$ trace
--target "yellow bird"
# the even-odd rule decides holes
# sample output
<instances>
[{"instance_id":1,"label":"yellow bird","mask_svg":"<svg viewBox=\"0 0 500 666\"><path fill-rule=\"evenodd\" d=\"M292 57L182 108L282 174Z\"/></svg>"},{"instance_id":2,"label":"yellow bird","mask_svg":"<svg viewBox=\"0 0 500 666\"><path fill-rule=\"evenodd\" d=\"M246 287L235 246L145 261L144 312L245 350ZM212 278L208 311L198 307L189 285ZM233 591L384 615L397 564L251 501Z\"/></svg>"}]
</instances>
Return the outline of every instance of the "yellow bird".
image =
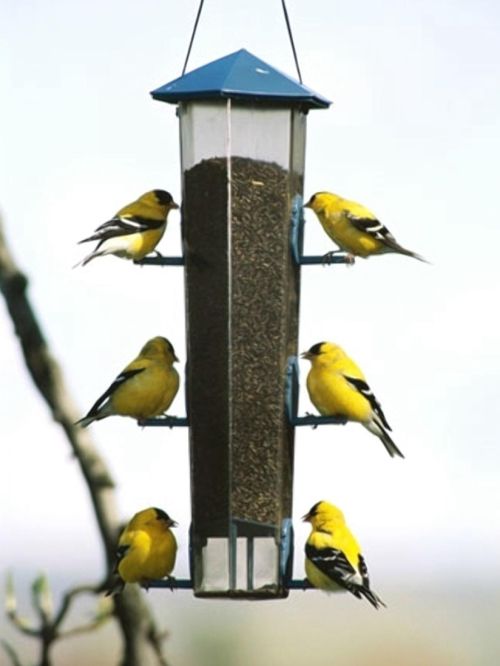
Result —
<instances>
[{"instance_id":1,"label":"yellow bird","mask_svg":"<svg viewBox=\"0 0 500 666\"><path fill-rule=\"evenodd\" d=\"M343 198L330 192L318 192L311 197L304 207L312 209L316 214L325 232L338 246L342 250L352 255L367 258L373 255L389 253L396 253L412 257L421 261L428 263L424 258L417 254L404 248L398 244L394 237L372 212L360 204ZM328 253L325 258L329 256L333 253Z\"/></svg>"},{"instance_id":2,"label":"yellow bird","mask_svg":"<svg viewBox=\"0 0 500 666\"><path fill-rule=\"evenodd\" d=\"M84 258L78 265L84 266L95 258L111 254L124 259L140 260L153 251L163 236L166 229L168 213L172 210L180 208L174 201L170 193L157 189L144 194L135 201L120 209L112 219L100 225L92 236L79 241L79 243L98 241L95 250Z\"/></svg>"},{"instance_id":3,"label":"yellow bird","mask_svg":"<svg viewBox=\"0 0 500 666\"><path fill-rule=\"evenodd\" d=\"M85 427L94 421L114 415L127 416L137 419L144 419L163 414L169 408L179 388L179 376L173 364L178 359L171 343L165 337L154 337L145 344L138 355L116 378L106 391L99 397L86 416L75 423Z\"/></svg>"},{"instance_id":4,"label":"yellow bird","mask_svg":"<svg viewBox=\"0 0 500 666\"><path fill-rule=\"evenodd\" d=\"M175 565L177 546L175 537L170 528L178 525L164 510L152 507L136 513L121 534L118 544L115 569L115 577L106 593L106 596L121 592L126 583L138 583L147 589L150 582L170 575Z\"/></svg>"},{"instance_id":5,"label":"yellow bird","mask_svg":"<svg viewBox=\"0 0 500 666\"><path fill-rule=\"evenodd\" d=\"M305 546L305 567L307 579L312 586L327 592L349 591L359 599L365 597L377 610L380 605L385 606L384 602L370 589L368 570L359 545L346 524L343 513L336 506L324 501L320 501L313 506L307 514L303 517L303 521L311 523L312 529Z\"/></svg>"},{"instance_id":6,"label":"yellow bird","mask_svg":"<svg viewBox=\"0 0 500 666\"><path fill-rule=\"evenodd\" d=\"M380 439L391 457L397 456L404 457L387 432L391 430L380 405L367 383L363 374L356 364L345 353L338 345L328 342L321 342L312 346L308 351L303 353L301 357L311 361L311 368L307 377L307 389L311 401L322 416L335 416L344 417L349 421L360 422L363 426Z\"/></svg>"}]
</instances>

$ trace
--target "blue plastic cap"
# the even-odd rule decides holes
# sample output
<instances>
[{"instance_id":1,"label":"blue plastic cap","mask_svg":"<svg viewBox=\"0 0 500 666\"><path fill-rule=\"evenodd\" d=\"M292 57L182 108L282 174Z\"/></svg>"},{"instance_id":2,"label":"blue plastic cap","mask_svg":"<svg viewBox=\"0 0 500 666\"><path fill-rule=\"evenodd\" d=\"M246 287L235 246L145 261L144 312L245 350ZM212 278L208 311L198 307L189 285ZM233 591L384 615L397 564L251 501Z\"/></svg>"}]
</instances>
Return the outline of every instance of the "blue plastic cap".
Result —
<instances>
[{"instance_id":1,"label":"blue plastic cap","mask_svg":"<svg viewBox=\"0 0 500 666\"><path fill-rule=\"evenodd\" d=\"M185 100L222 98L243 99L264 102L274 102L304 106L308 108L328 108L331 102L295 80L272 67L244 49L235 52L192 71L152 91L151 94L154 99L170 103L177 103Z\"/></svg>"}]
</instances>

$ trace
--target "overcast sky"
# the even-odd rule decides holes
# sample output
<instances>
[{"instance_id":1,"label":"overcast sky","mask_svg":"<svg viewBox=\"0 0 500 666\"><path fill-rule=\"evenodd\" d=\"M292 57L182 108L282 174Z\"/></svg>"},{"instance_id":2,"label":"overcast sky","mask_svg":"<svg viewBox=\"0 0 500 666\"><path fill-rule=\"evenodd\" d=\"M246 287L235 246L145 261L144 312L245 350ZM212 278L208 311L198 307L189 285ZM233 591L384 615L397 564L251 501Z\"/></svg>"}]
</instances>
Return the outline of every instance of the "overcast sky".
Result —
<instances>
[{"instance_id":1,"label":"overcast sky","mask_svg":"<svg viewBox=\"0 0 500 666\"><path fill-rule=\"evenodd\" d=\"M478 578L498 583L500 483L497 405L499 367L498 216L500 85L499 3L489 0L303 2L288 0L304 82L334 102L329 110L310 111L308 122L305 197L319 190L333 191L369 206L403 245L427 257L431 266L397 255L358 260L354 267L305 267L302 272L300 351L323 339L339 343L357 361L382 404L405 460L390 460L380 443L360 426L301 428L296 437L295 520L321 498L340 505L362 544L379 594L397 579ZM59 359L82 415L149 337L165 334L185 363L182 268L138 267L111 257L97 260L84 269L70 270L87 249L75 244L123 205L149 189L164 188L180 199L178 123L173 106L153 101L148 92L180 75L198 2L148 0L68 3L60 0L6 0L1 9L0 210L15 257L30 279L30 294L54 354ZM6 310L0 305L1 418L0 514L10 547L0 549L0 571L9 565L30 574L56 568L70 578L80 571L100 573L101 552L86 491L66 443L28 380ZM177 575L186 576L189 511L187 431L138 428L130 419L113 418L90 427L117 481L120 510L124 518L149 505L161 506L179 522L180 555ZM188 70L243 47L292 76L296 75L279 2L234 3L227 0L207 1ZM306 212L306 250L322 254L333 247L311 211ZM173 212L160 251L179 253L179 213ZM308 529L296 523L296 576L303 576L301 548ZM301 363L302 412L313 409L303 392L308 363ZM184 415L182 389L169 412Z\"/></svg>"}]
</instances>

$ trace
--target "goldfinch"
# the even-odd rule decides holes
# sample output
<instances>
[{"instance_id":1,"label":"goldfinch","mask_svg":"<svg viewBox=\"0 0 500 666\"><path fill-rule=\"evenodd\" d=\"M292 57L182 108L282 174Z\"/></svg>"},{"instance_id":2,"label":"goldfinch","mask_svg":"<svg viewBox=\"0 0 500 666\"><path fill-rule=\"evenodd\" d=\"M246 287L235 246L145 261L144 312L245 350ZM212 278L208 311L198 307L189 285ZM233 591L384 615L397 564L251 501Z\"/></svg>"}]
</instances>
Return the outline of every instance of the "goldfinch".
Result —
<instances>
[{"instance_id":1,"label":"goldfinch","mask_svg":"<svg viewBox=\"0 0 500 666\"><path fill-rule=\"evenodd\" d=\"M98 241L95 250L84 258L78 265L84 266L95 258L111 254L121 258L136 260L140 260L153 251L163 236L166 228L168 214L171 210L180 208L172 198L171 194L163 190L156 189L144 194L135 201L120 209L112 219L100 225L92 236L79 241L79 243Z\"/></svg>"},{"instance_id":2,"label":"goldfinch","mask_svg":"<svg viewBox=\"0 0 500 666\"><path fill-rule=\"evenodd\" d=\"M165 337L154 337L144 345L139 354L116 378L106 391L99 397L86 416L75 423L85 427L94 421L114 415L127 416L137 419L144 419L159 415L165 412L172 402L179 388L179 376L173 364L178 359L171 343Z\"/></svg>"},{"instance_id":3,"label":"goldfinch","mask_svg":"<svg viewBox=\"0 0 500 666\"><path fill-rule=\"evenodd\" d=\"M311 197L304 207L312 209L316 214L325 232L338 246L342 250L352 255L367 258L373 255L389 253L396 253L412 257L421 261L428 263L423 257L402 247L384 225L380 223L374 214L362 205L328 192L318 192Z\"/></svg>"},{"instance_id":4,"label":"goldfinch","mask_svg":"<svg viewBox=\"0 0 500 666\"><path fill-rule=\"evenodd\" d=\"M380 605L385 606L384 602L370 589L368 570L359 545L347 526L342 511L328 502L320 501L314 505L301 520L311 523L312 529L305 546L305 567L307 579L313 587L329 592L343 591L347 590L359 599L365 597L377 610Z\"/></svg>"},{"instance_id":5,"label":"goldfinch","mask_svg":"<svg viewBox=\"0 0 500 666\"><path fill-rule=\"evenodd\" d=\"M165 511L152 507L136 513L123 531L120 537L116 554L115 577L106 593L106 596L121 592L126 583L137 583L147 588L151 581L170 576L175 564L177 549L176 539L170 528L177 526L176 522L170 518Z\"/></svg>"},{"instance_id":6,"label":"goldfinch","mask_svg":"<svg viewBox=\"0 0 500 666\"><path fill-rule=\"evenodd\" d=\"M363 374L353 360L349 358L341 348L335 344L328 342L321 342L312 346L308 351L303 353L301 357L311 361L311 368L307 377L307 389L311 401L322 416L336 416L343 417L350 421L359 422L372 433L379 437L391 457L397 456L404 457L387 432L391 430L380 405L367 383Z\"/></svg>"}]
</instances>

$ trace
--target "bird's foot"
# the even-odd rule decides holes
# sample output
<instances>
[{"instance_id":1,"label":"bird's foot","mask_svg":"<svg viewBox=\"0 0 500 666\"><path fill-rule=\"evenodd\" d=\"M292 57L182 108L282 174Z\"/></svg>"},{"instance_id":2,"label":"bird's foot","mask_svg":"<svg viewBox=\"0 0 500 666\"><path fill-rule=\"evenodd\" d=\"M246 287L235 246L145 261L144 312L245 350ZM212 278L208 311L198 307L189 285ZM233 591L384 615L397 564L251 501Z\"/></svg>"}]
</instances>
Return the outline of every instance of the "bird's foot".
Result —
<instances>
[{"instance_id":1,"label":"bird's foot","mask_svg":"<svg viewBox=\"0 0 500 666\"><path fill-rule=\"evenodd\" d=\"M163 257L162 253L157 250L154 250L153 254L154 254L158 257Z\"/></svg>"},{"instance_id":2,"label":"bird's foot","mask_svg":"<svg viewBox=\"0 0 500 666\"><path fill-rule=\"evenodd\" d=\"M325 265L330 265L332 262L334 255L338 253L338 251L331 251L323 255L322 260L322 264Z\"/></svg>"},{"instance_id":3,"label":"bird's foot","mask_svg":"<svg viewBox=\"0 0 500 666\"><path fill-rule=\"evenodd\" d=\"M355 256L349 253L346 253L342 250L337 250L335 251L331 251L322 256L322 265L329 265L333 262L335 255L341 255L344 259L344 263L349 266L355 263Z\"/></svg>"},{"instance_id":4,"label":"bird's foot","mask_svg":"<svg viewBox=\"0 0 500 666\"><path fill-rule=\"evenodd\" d=\"M330 265L333 261L334 256L342 253L342 250L337 250L333 251L330 251L323 255L322 260L323 265Z\"/></svg>"},{"instance_id":5,"label":"bird's foot","mask_svg":"<svg viewBox=\"0 0 500 666\"><path fill-rule=\"evenodd\" d=\"M176 578L173 576L167 576L167 580L169 589L173 592L175 590L175 586Z\"/></svg>"},{"instance_id":6,"label":"bird's foot","mask_svg":"<svg viewBox=\"0 0 500 666\"><path fill-rule=\"evenodd\" d=\"M170 415L165 412L163 412L161 416L167 421L167 425L171 430L174 426L175 422L178 417Z\"/></svg>"},{"instance_id":7,"label":"bird's foot","mask_svg":"<svg viewBox=\"0 0 500 666\"><path fill-rule=\"evenodd\" d=\"M312 586L308 578L306 576L303 581L303 591L306 591L307 589L311 589Z\"/></svg>"},{"instance_id":8,"label":"bird's foot","mask_svg":"<svg viewBox=\"0 0 500 666\"><path fill-rule=\"evenodd\" d=\"M151 581L148 579L144 579L140 582L140 586L148 592L149 591L150 583Z\"/></svg>"},{"instance_id":9,"label":"bird's foot","mask_svg":"<svg viewBox=\"0 0 500 666\"><path fill-rule=\"evenodd\" d=\"M306 416L311 417L316 417L317 415L306 411L305 414ZM319 424L313 424L312 427L312 429L317 429L318 425Z\"/></svg>"}]
</instances>

